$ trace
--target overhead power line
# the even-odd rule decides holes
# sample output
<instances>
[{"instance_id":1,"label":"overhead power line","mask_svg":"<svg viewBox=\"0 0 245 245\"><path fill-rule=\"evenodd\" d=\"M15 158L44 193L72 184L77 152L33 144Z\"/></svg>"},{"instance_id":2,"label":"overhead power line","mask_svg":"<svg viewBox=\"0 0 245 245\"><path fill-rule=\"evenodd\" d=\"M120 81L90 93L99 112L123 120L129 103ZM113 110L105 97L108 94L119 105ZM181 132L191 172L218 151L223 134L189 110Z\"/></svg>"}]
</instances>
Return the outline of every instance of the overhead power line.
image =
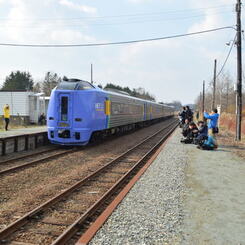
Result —
<instances>
[{"instance_id":1,"label":"overhead power line","mask_svg":"<svg viewBox=\"0 0 245 245\"><path fill-rule=\"evenodd\" d=\"M232 6L234 6L234 4L226 4L224 5L220 5L207 7L199 8L184 9L178 10L171 10L167 11L151 12L142 13L128 14L115 15L107 16L93 16L81 17L61 18L44 18L46 17L41 18L37 18L33 19L29 18L15 19L12 21L35 21L42 20L40 21L61 20L75 20L94 19L98 19L115 18L130 17L145 16L158 15L176 13L180 13L191 12L207 10L214 9L220 9L229 8ZM7 18L0 18L0 22L2 20L10 20Z\"/></svg>"},{"instance_id":2,"label":"overhead power line","mask_svg":"<svg viewBox=\"0 0 245 245\"><path fill-rule=\"evenodd\" d=\"M109 22L93 21L81 22L81 19L78 23L77 21L72 23L72 22L63 21L46 23L43 26L43 23L25 23L28 25L24 26L20 26L22 27L20 28L46 28L47 26L54 27L60 26L65 27L80 27L85 25L94 26L104 26L117 25L138 24L156 22L174 21L183 20L189 20L189 19L205 17L217 15L228 14L232 14L232 12L230 11L220 11L222 12L218 12L207 14L202 14L186 16L174 17L169 17L165 18L160 16L153 16L149 19L150 18L139 18L129 19L122 22L123 21ZM20 27L18 24L11 24L0 23L0 27L13 28Z\"/></svg>"},{"instance_id":3,"label":"overhead power line","mask_svg":"<svg viewBox=\"0 0 245 245\"><path fill-rule=\"evenodd\" d=\"M236 38L237 36L236 34L233 40L231 46L230 44L230 48L227 55L225 60L220 70L216 76L216 80L222 72L230 56L232 50L236 42Z\"/></svg>"},{"instance_id":4,"label":"overhead power line","mask_svg":"<svg viewBox=\"0 0 245 245\"><path fill-rule=\"evenodd\" d=\"M180 34L168 36L153 38L145 39L133 40L125 41L109 42L97 43L77 44L26 44L6 43L0 43L0 46L21 47L25 47L40 48L60 48L79 47L84 47L103 46L120 45L138 43L149 42L161 40L177 38L188 36L191 36L201 34L218 31L226 29L236 29L232 26L224 26L226 27L222 27L211 29L195 32L188 33L184 34Z\"/></svg>"}]
</instances>

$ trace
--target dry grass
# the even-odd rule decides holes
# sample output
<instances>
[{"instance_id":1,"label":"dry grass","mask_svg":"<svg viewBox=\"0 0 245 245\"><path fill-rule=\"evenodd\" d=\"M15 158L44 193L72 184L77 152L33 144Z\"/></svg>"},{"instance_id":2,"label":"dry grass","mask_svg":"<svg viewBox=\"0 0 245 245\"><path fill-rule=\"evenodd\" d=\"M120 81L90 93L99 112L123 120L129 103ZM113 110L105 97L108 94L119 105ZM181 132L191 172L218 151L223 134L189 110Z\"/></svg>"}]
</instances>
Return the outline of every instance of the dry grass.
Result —
<instances>
[{"instance_id":1,"label":"dry grass","mask_svg":"<svg viewBox=\"0 0 245 245\"><path fill-rule=\"evenodd\" d=\"M239 142L235 140L236 125L236 115L234 114L226 113L222 113L220 119L220 133L218 137L219 141L219 145L220 144L228 148L234 152L241 157L245 158L245 124L244 113L243 111L242 130L242 138L241 142Z\"/></svg>"},{"instance_id":2,"label":"dry grass","mask_svg":"<svg viewBox=\"0 0 245 245\"><path fill-rule=\"evenodd\" d=\"M226 113L222 113L220 119L220 126L224 128L225 129L227 129L230 133L234 133L235 135L236 125L236 115L234 114ZM245 136L245 119L244 119L245 117L243 113L242 128L242 134L244 138Z\"/></svg>"}]
</instances>

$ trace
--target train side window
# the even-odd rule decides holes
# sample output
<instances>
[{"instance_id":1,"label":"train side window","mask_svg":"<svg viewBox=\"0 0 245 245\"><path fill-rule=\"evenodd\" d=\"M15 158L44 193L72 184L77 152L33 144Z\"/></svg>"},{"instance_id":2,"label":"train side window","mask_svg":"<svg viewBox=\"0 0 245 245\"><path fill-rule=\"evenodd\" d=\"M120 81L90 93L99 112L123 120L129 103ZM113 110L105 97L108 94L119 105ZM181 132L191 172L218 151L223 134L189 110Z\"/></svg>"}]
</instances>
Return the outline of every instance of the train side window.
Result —
<instances>
[{"instance_id":1,"label":"train side window","mask_svg":"<svg viewBox=\"0 0 245 245\"><path fill-rule=\"evenodd\" d=\"M120 114L120 104L115 102L112 102L111 105L111 109L112 115L116 115Z\"/></svg>"},{"instance_id":2,"label":"train side window","mask_svg":"<svg viewBox=\"0 0 245 245\"><path fill-rule=\"evenodd\" d=\"M61 99L61 121L67 121L68 119L68 97L66 96L62 96Z\"/></svg>"},{"instance_id":3,"label":"train side window","mask_svg":"<svg viewBox=\"0 0 245 245\"><path fill-rule=\"evenodd\" d=\"M112 107L111 105L112 111L112 115L137 115L142 114L143 107L141 105L127 104L115 102L112 102Z\"/></svg>"}]
</instances>

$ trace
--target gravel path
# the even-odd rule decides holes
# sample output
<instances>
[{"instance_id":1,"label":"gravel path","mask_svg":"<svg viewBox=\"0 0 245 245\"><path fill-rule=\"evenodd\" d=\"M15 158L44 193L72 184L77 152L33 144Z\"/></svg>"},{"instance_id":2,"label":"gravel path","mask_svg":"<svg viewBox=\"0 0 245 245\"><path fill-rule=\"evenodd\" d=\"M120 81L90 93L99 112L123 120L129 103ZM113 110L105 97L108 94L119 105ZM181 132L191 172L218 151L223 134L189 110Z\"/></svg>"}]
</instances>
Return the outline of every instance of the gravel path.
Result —
<instances>
[{"instance_id":1,"label":"gravel path","mask_svg":"<svg viewBox=\"0 0 245 245\"><path fill-rule=\"evenodd\" d=\"M168 142L153 164L149 168L145 174L141 178L123 201L90 243L90 245L107 244L165 244L179 244L182 240L181 226L183 219L183 213L182 209L183 201L183 194L185 190L184 183L184 171L187 159L185 145L179 144L180 136L179 130L177 130Z\"/></svg>"}]
</instances>

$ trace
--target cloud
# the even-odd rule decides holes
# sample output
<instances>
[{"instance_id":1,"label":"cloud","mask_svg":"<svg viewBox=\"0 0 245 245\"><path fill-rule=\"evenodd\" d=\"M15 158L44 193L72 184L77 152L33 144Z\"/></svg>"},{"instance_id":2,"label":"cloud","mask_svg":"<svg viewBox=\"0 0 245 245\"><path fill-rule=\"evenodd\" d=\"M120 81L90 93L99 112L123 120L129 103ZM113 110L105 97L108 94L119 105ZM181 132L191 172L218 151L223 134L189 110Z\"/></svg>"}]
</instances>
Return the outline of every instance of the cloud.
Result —
<instances>
[{"instance_id":1,"label":"cloud","mask_svg":"<svg viewBox=\"0 0 245 245\"><path fill-rule=\"evenodd\" d=\"M97 12L97 9L93 7L85 5L78 4L68 0L60 0L59 3L60 4L65 6L69 8L74 10L78 10L85 13L92 14L93 14Z\"/></svg>"},{"instance_id":2,"label":"cloud","mask_svg":"<svg viewBox=\"0 0 245 245\"><path fill-rule=\"evenodd\" d=\"M53 30L50 34L50 39L56 43L60 43L64 44L65 43L69 44L70 43L74 43L74 40L76 43L83 42L94 42L95 40L96 39L92 37L81 33L81 32L67 29L65 30Z\"/></svg>"},{"instance_id":3,"label":"cloud","mask_svg":"<svg viewBox=\"0 0 245 245\"><path fill-rule=\"evenodd\" d=\"M82 28L78 30L72 28L68 26L64 26L63 23L56 22L39 21L39 16L43 17L46 8L51 8L56 1L52 0L44 0L41 2L37 3L32 0L9 0L10 7L6 15L6 20L1 23L1 31L0 36L1 40L7 42L30 43L77 43L87 41L94 41L95 39L90 36L85 34ZM64 15L56 15L57 18L62 18Z\"/></svg>"},{"instance_id":4,"label":"cloud","mask_svg":"<svg viewBox=\"0 0 245 245\"><path fill-rule=\"evenodd\" d=\"M150 2L152 0L129 0L129 2L136 3Z\"/></svg>"},{"instance_id":5,"label":"cloud","mask_svg":"<svg viewBox=\"0 0 245 245\"><path fill-rule=\"evenodd\" d=\"M61 75L80 78L87 80L90 78L90 63L94 63L94 80L104 85L109 82L133 88L143 87L162 101L169 101L179 99L185 103L190 102L198 95L202 87L202 80L212 78L214 57L218 59L218 67L222 64L229 48L224 44L232 38L234 33L229 30L219 32L175 39L145 43L139 43L130 45L106 46L83 48L57 49L0 48L2 57L4 61L0 68L0 79L17 69L30 71L34 77L42 77L46 71L52 70ZM5 0L6 6L3 16L6 20L4 29L1 22L0 40L3 42L55 44L68 43L86 43L107 41L126 39L134 39L155 36L171 34L182 33L195 30L212 28L231 24L233 20L230 15L217 16L209 14L208 9L199 10L206 15L201 19L196 19L181 23L173 27L162 27L152 30L152 34L142 25L143 32L136 30L134 25L129 26L126 31L120 26L116 32L98 27L89 28L82 20L77 26L78 21L66 21L67 18L75 18L85 12L80 12L72 6L81 6L82 1L66 0L61 5L61 0L44 0L40 1L26 0ZM190 0L184 0L186 8L206 8L223 4L230 3L232 1L219 0L215 3L211 0L202 1ZM120 10L124 12L130 12L133 2L147 4L147 9L138 10L144 12L156 12L158 8L149 8L150 4L155 2L148 0L131 0L130 7ZM160 6L167 9L173 9L175 5L166 6L166 2L176 1L166 0ZM113 11L109 3L104 5L109 9L102 15L110 15L109 11ZM231 67L233 55L225 67ZM54 18L55 20L46 20L42 18ZM70 6L64 5L66 1ZM100 6L99 2L95 7Z\"/></svg>"},{"instance_id":6,"label":"cloud","mask_svg":"<svg viewBox=\"0 0 245 245\"><path fill-rule=\"evenodd\" d=\"M225 43L229 41L234 37L235 33L233 30L227 29L226 30L222 30L214 32L207 33L200 35L193 36L192 39L194 45L198 45L197 48L202 57L208 60L218 59L220 63L222 63L228 51ZM193 32L221 27L227 26L231 26L231 19L225 15L218 15L212 14L218 11L209 8L211 6L215 6L211 0L206 0L205 2L201 3L197 1L191 0L189 1L194 7L201 8L207 8L202 10L205 16L203 19L193 24L189 27L188 32ZM220 0L216 5L222 6L222 4L227 4L226 11L228 10L232 13L233 4L232 0Z\"/></svg>"},{"instance_id":7,"label":"cloud","mask_svg":"<svg viewBox=\"0 0 245 245\"><path fill-rule=\"evenodd\" d=\"M200 8L198 7L202 8L215 6L219 6L225 4L223 5L228 4L235 4L235 1L233 0L222 0L216 1L216 2L215 4L213 0L198 1L194 0L190 0L190 6L191 6L195 8Z\"/></svg>"}]
</instances>

